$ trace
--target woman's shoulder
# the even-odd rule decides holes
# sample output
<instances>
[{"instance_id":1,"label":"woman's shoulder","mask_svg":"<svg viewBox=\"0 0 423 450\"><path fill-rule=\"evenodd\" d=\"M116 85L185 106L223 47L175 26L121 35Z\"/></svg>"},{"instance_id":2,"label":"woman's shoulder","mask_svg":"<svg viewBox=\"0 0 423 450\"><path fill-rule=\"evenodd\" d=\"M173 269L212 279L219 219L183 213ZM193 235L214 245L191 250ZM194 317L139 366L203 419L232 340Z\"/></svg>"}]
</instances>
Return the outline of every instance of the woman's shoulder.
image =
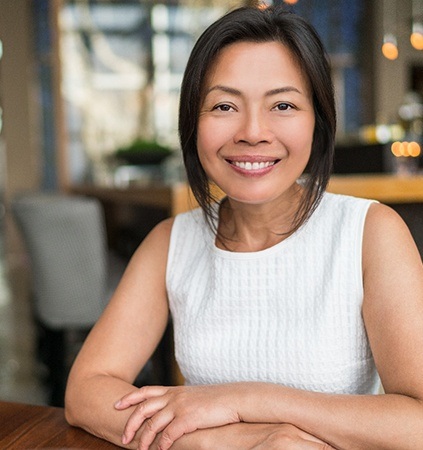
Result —
<instances>
[{"instance_id":1,"label":"woman's shoulder","mask_svg":"<svg viewBox=\"0 0 423 450\"><path fill-rule=\"evenodd\" d=\"M396 242L407 241L408 245L413 239L407 225L399 214L391 207L381 203L376 202L370 205L369 210L367 214L365 228L365 236L367 240L374 243L386 241L389 241L391 246Z\"/></svg>"},{"instance_id":2,"label":"woman's shoulder","mask_svg":"<svg viewBox=\"0 0 423 450\"><path fill-rule=\"evenodd\" d=\"M389 206L379 203L374 203L370 207L366 218L363 243L363 261L365 269L381 265L385 268L392 266L392 271L401 267L417 267L421 266L421 258L416 244L407 225L399 214Z\"/></svg>"},{"instance_id":3,"label":"woman's shoulder","mask_svg":"<svg viewBox=\"0 0 423 450\"><path fill-rule=\"evenodd\" d=\"M175 221L175 217L171 217L166 219L165 219L160 222L156 225L153 228L147 236L146 240L162 242L168 240L170 236L174 221Z\"/></svg>"},{"instance_id":4,"label":"woman's shoulder","mask_svg":"<svg viewBox=\"0 0 423 450\"><path fill-rule=\"evenodd\" d=\"M165 261L168 252L171 233L175 218L171 217L164 220L155 225L154 227L142 241L135 252L131 259L132 265L137 264L141 261L146 259L161 260Z\"/></svg>"},{"instance_id":5,"label":"woman's shoulder","mask_svg":"<svg viewBox=\"0 0 423 450\"><path fill-rule=\"evenodd\" d=\"M196 208L166 219L158 223L150 232L139 247L144 250L151 249L156 253L167 254L172 240L172 236L176 236L181 235L186 236L194 232L194 227L203 228L204 219L200 208Z\"/></svg>"},{"instance_id":6,"label":"woman's shoulder","mask_svg":"<svg viewBox=\"0 0 423 450\"><path fill-rule=\"evenodd\" d=\"M382 203L377 202L373 202L369 208L366 219L366 226L365 231L368 236L375 234L387 237L393 238L399 234L408 236L412 236L406 224L400 215L391 207Z\"/></svg>"}]
</instances>

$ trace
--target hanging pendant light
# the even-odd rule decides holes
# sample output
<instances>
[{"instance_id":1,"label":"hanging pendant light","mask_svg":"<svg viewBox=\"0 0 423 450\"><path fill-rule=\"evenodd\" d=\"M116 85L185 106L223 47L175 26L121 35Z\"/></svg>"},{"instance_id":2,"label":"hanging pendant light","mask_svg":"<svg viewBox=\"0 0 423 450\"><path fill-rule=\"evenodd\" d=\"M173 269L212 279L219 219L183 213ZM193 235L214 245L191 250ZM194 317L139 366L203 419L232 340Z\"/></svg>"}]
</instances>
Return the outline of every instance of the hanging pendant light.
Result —
<instances>
[{"instance_id":1,"label":"hanging pendant light","mask_svg":"<svg viewBox=\"0 0 423 450\"><path fill-rule=\"evenodd\" d=\"M388 60L393 60L397 59L399 54L397 40L395 34L389 30L393 28L393 24L395 23L396 9L396 0L383 0L383 28L384 32L382 48L382 53Z\"/></svg>"},{"instance_id":2,"label":"hanging pendant light","mask_svg":"<svg viewBox=\"0 0 423 450\"><path fill-rule=\"evenodd\" d=\"M416 49L419 50L423 50L423 24L419 22L414 22L412 28L412 33L410 37L410 41L412 46Z\"/></svg>"},{"instance_id":3,"label":"hanging pendant light","mask_svg":"<svg viewBox=\"0 0 423 450\"><path fill-rule=\"evenodd\" d=\"M412 0L412 32L410 36L410 40L411 44L415 49L419 50L423 50L423 25L422 23L423 19L422 14L423 16L422 0Z\"/></svg>"},{"instance_id":4,"label":"hanging pendant light","mask_svg":"<svg viewBox=\"0 0 423 450\"><path fill-rule=\"evenodd\" d=\"M394 60L398 58L399 53L398 48L396 36L391 33L385 33L383 40L382 51L383 55L388 59L390 60Z\"/></svg>"}]
</instances>

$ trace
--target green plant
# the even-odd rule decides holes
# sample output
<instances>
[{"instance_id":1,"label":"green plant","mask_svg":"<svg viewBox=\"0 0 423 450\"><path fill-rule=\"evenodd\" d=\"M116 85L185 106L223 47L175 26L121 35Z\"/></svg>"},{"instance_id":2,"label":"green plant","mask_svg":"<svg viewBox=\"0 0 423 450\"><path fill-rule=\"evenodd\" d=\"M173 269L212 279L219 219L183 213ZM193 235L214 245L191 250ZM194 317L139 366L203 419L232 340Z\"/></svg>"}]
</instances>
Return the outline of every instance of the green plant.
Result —
<instances>
[{"instance_id":1,"label":"green plant","mask_svg":"<svg viewBox=\"0 0 423 450\"><path fill-rule=\"evenodd\" d=\"M169 147L164 146L153 140L148 140L137 138L126 146L118 148L115 153L115 156L119 159L131 164L158 164L164 160L168 156L172 155L172 151Z\"/></svg>"}]
</instances>

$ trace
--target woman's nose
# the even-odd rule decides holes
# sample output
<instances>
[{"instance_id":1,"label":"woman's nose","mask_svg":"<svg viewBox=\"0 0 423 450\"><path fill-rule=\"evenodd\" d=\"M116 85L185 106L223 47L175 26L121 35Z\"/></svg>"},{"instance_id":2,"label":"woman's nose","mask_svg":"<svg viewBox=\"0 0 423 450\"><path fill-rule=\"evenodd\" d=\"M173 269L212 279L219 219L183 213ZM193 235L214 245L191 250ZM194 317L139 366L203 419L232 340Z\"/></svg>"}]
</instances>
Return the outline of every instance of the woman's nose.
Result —
<instances>
[{"instance_id":1,"label":"woman's nose","mask_svg":"<svg viewBox=\"0 0 423 450\"><path fill-rule=\"evenodd\" d=\"M256 145L260 143L267 143L271 142L273 138L273 134L270 129L264 113L256 111L252 111L245 114L240 121L239 127L234 137L235 143L246 143L250 145Z\"/></svg>"}]
</instances>

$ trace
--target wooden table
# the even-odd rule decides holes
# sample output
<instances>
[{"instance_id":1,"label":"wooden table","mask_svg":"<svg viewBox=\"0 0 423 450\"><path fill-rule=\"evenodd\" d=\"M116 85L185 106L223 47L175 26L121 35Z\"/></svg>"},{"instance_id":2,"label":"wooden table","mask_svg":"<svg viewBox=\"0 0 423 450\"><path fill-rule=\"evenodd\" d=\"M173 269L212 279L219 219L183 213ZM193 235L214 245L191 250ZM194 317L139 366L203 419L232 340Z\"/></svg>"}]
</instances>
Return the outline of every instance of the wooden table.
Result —
<instances>
[{"instance_id":1,"label":"wooden table","mask_svg":"<svg viewBox=\"0 0 423 450\"><path fill-rule=\"evenodd\" d=\"M342 175L332 176L328 188L329 192L344 194L360 197L374 199L386 204L400 204L423 203L423 175L400 176L387 174L379 174L377 175L367 174L361 175Z\"/></svg>"},{"instance_id":2,"label":"wooden table","mask_svg":"<svg viewBox=\"0 0 423 450\"><path fill-rule=\"evenodd\" d=\"M332 176L327 191L342 194L374 199L387 204L410 203L423 203L423 176L398 176L390 174L365 174L361 175L338 175ZM196 205L195 201L186 184L182 183L170 186L162 185L132 186L122 188L88 185L80 185L71 187L69 192L91 196L98 198L105 203L147 206L162 208L167 210L170 216L186 211Z\"/></svg>"},{"instance_id":3,"label":"wooden table","mask_svg":"<svg viewBox=\"0 0 423 450\"><path fill-rule=\"evenodd\" d=\"M5 402L0 401L0 450L30 450L34 449L63 450L67 449L72 450L82 449L85 450L93 449L100 450L116 450L120 448L101 439L95 437L80 429L69 426L65 420L64 415L64 410L60 408Z\"/></svg>"},{"instance_id":4,"label":"wooden table","mask_svg":"<svg viewBox=\"0 0 423 450\"><path fill-rule=\"evenodd\" d=\"M153 207L167 210L169 217L187 210L196 205L195 201L190 193L188 186L184 183L180 183L172 185L158 184L152 184L147 185L132 185L122 188L111 186L102 186L90 184L74 185L69 188L69 193L74 194L85 195L97 198L104 204Z\"/></svg>"}]
</instances>

